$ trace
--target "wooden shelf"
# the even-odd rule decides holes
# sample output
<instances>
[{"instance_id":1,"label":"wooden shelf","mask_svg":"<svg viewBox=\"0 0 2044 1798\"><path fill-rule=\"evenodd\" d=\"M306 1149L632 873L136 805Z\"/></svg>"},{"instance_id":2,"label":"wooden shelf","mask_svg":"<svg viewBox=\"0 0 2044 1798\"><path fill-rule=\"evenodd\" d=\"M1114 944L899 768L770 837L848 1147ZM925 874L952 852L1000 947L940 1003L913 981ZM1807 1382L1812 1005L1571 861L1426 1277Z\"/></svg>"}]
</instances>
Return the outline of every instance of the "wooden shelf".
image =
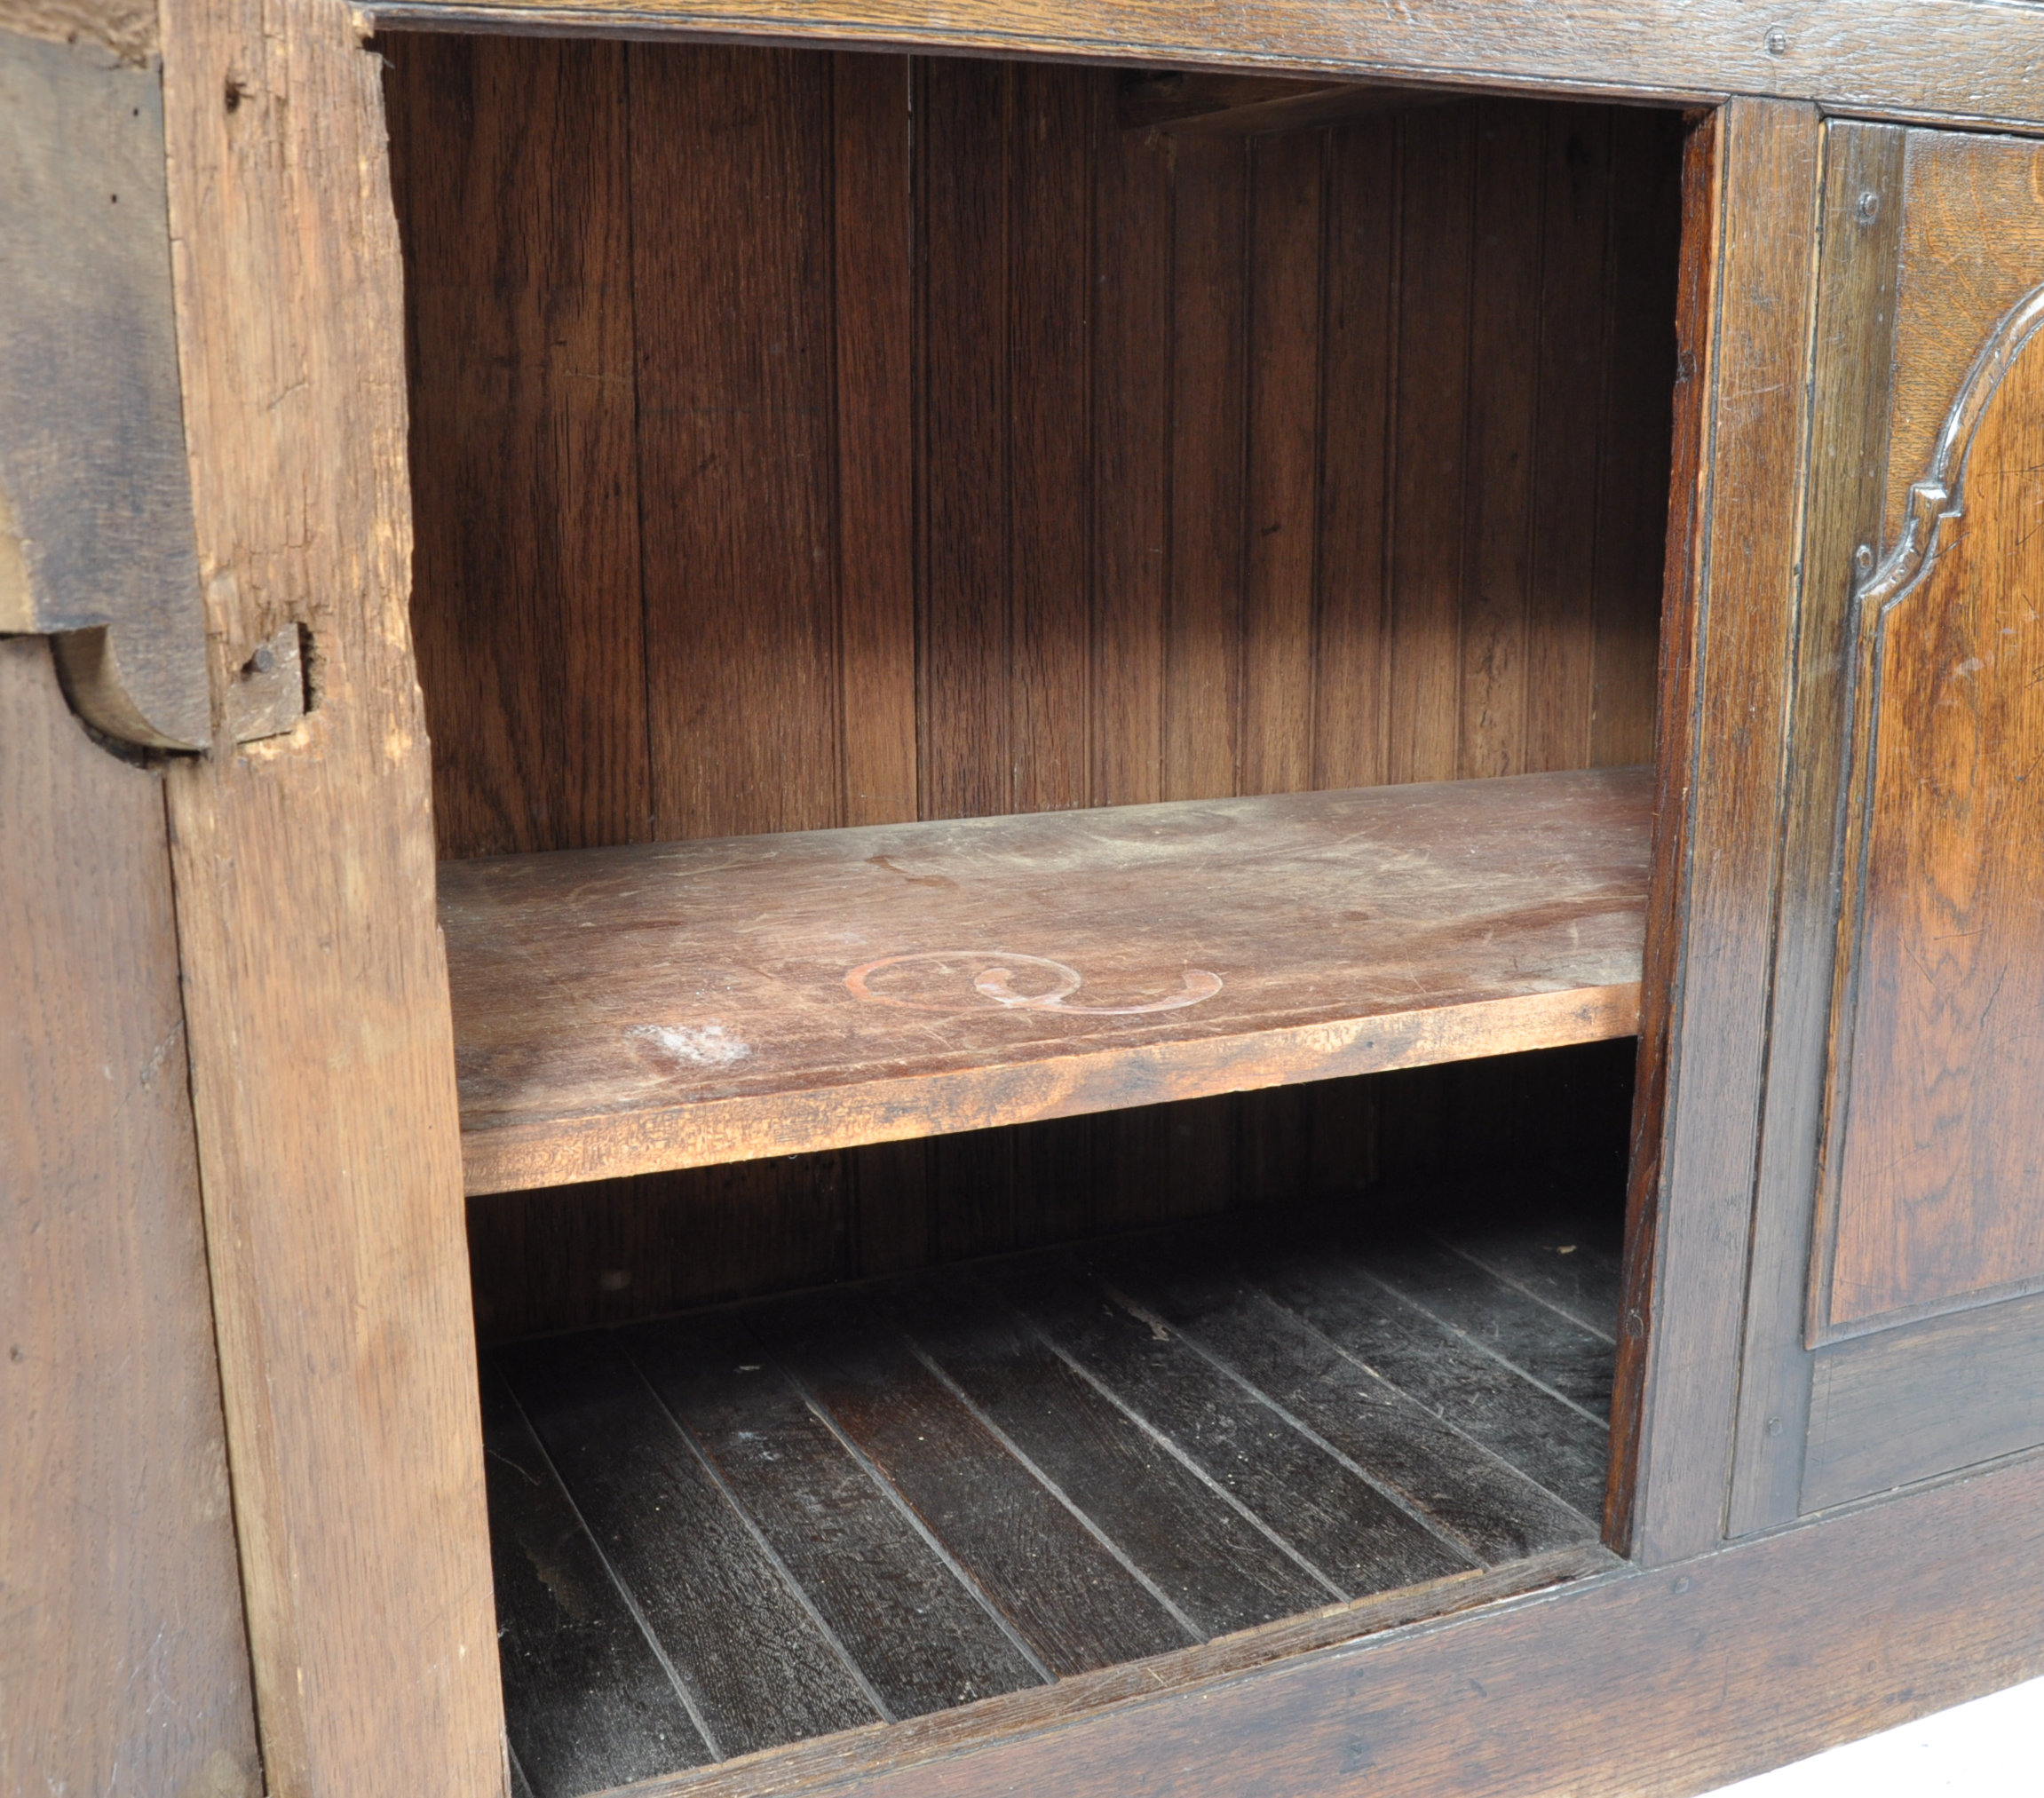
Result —
<instances>
[{"instance_id":1,"label":"wooden shelf","mask_svg":"<svg viewBox=\"0 0 2044 1798\"><path fill-rule=\"evenodd\" d=\"M451 862L440 867L440 902L452 980L468 1191L479 1193L838 1147L1625 1035L1636 1031L1652 798L1648 771L1620 770L837 830Z\"/></svg>"}]
</instances>

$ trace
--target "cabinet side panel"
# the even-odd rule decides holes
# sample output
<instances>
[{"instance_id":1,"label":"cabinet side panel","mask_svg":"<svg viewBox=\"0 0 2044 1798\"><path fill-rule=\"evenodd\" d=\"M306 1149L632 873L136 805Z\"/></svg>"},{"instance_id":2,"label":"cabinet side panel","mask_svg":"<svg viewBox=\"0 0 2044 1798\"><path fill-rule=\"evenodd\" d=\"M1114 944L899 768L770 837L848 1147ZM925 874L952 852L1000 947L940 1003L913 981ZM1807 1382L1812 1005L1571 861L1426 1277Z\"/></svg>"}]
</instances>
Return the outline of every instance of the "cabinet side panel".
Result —
<instances>
[{"instance_id":1,"label":"cabinet side panel","mask_svg":"<svg viewBox=\"0 0 2044 1798\"><path fill-rule=\"evenodd\" d=\"M428 755L407 618L410 536L399 245L391 210L378 70L338 0L192 0L163 11L163 57L173 268L199 555L218 668L233 670L281 627L297 623L310 638L314 706L292 734L175 764L167 775L199 1154L261 1743L269 1792L488 1795L505 1781L447 975L435 915Z\"/></svg>"},{"instance_id":2,"label":"cabinet side panel","mask_svg":"<svg viewBox=\"0 0 2044 1798\"><path fill-rule=\"evenodd\" d=\"M201 1217L161 781L94 747L66 708L44 639L0 641L0 1792L139 1791L253 1798L260 1788Z\"/></svg>"},{"instance_id":3,"label":"cabinet side panel","mask_svg":"<svg viewBox=\"0 0 2044 1798\"><path fill-rule=\"evenodd\" d=\"M1667 796L1683 807L1684 865L1676 874L1673 953L1665 1115L1658 1159L1640 1151L1657 1175L1652 1300L1633 1548L1651 1562L1702 1551L1720 1539L1724 1521L1763 1065L1793 623L1797 598L1821 131L1816 110L1794 104L1737 100L1721 111L1719 261L1707 403L1709 415L1699 597L1691 627L1686 790Z\"/></svg>"}]
</instances>

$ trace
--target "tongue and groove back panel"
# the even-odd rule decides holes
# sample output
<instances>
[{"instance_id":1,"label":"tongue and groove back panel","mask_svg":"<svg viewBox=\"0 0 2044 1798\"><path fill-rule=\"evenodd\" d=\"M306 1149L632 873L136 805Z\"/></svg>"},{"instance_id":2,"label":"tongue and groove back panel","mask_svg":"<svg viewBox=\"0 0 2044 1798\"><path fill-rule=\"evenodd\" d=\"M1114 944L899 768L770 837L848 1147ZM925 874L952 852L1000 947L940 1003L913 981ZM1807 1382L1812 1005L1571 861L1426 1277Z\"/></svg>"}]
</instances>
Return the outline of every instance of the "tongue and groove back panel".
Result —
<instances>
[{"instance_id":1,"label":"tongue and groove back panel","mask_svg":"<svg viewBox=\"0 0 2044 1798\"><path fill-rule=\"evenodd\" d=\"M414 624L434 750L436 820L443 857L1642 763L1651 759L1679 222L1680 118L1636 109L1481 99L1260 138L1125 129L1117 71L854 53L451 36L384 36L395 197L405 243L416 540ZM1475 1064L1001 1131L472 1201L470 1224L484 1329L498 1335L970 1254L1336 1184L1545 1135L1573 1145L1624 1099L1629 1046L1611 1043L1517 1065Z\"/></svg>"}]
</instances>

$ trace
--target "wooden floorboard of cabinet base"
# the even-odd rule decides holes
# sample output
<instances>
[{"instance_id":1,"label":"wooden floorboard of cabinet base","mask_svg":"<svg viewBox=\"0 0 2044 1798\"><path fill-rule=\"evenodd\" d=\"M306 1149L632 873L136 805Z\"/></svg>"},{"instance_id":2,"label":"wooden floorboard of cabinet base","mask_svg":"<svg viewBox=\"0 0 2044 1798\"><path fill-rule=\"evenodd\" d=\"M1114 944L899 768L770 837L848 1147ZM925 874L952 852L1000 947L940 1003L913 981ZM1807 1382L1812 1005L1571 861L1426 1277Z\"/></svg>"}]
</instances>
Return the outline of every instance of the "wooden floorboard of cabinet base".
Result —
<instances>
[{"instance_id":1,"label":"wooden floorboard of cabinet base","mask_svg":"<svg viewBox=\"0 0 2044 1798\"><path fill-rule=\"evenodd\" d=\"M798 834L444 863L440 880L456 1017L468 1191L480 1193L917 1137L1630 1034L1636 1028L1652 805L1649 771L1615 770Z\"/></svg>"},{"instance_id":2,"label":"wooden floorboard of cabinet base","mask_svg":"<svg viewBox=\"0 0 2044 1798\"><path fill-rule=\"evenodd\" d=\"M1054 1688L1025 1719L1010 1715L1014 1698L918 1722L860 1731L630 1788L634 1798L963 1798L967 1795L1055 1791L1063 1798L1171 1798L1186 1791L1264 1798L1684 1798L2044 1673L2044 1458L2032 1457L1664 1567L1626 1566L1365 1640L1187 1677L1170 1691L1145 1690L1146 1666L1114 1671L1126 1683L1113 1694Z\"/></svg>"},{"instance_id":3,"label":"wooden floorboard of cabinet base","mask_svg":"<svg viewBox=\"0 0 2044 1798\"><path fill-rule=\"evenodd\" d=\"M1758 16L1746 0L1590 0L1560 8L1545 0L1445 0L1420 8L1395 0L1271 0L1253 9L1219 10L1194 0L1102 7L1091 0L1033 0L1024 7L986 0L873 0L830 10L796 0L370 0L355 10L364 28L518 29L877 45L1184 67L1219 65L1272 74L1319 71L1354 80L1410 80L1462 86L1707 104L1736 95L1818 101L1835 111L2035 128L2042 114L2032 72L2044 53L2044 16L2027 6L1982 7L1976 0L1805 0L1779 19Z\"/></svg>"},{"instance_id":4,"label":"wooden floorboard of cabinet base","mask_svg":"<svg viewBox=\"0 0 2044 1798\"><path fill-rule=\"evenodd\" d=\"M997 1702L1009 1723L1183 1683L1610 1565L1597 1541L1618 1293L1616 1214L1525 1217L1515 1182L1479 1178L1286 1215L1258 1213L645 1324L529 1340L492 1351L487 1453L511 1747L538 1798L576 1798L632 1762L660 1774L860 1726Z\"/></svg>"}]
</instances>

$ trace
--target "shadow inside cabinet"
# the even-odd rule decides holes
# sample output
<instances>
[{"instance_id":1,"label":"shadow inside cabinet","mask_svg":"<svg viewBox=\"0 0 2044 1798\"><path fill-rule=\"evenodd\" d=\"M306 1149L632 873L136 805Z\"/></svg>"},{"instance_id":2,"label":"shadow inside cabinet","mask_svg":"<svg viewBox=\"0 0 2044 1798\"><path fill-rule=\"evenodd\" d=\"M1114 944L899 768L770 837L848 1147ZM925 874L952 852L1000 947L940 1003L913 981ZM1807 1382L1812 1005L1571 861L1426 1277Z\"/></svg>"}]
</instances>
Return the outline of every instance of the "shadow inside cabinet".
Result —
<instances>
[{"instance_id":1,"label":"shadow inside cabinet","mask_svg":"<svg viewBox=\"0 0 2044 1798\"><path fill-rule=\"evenodd\" d=\"M1479 1177L1186 1224L872 1282L497 1346L486 1356L486 1431L506 1691L512 1748L534 1798L563 1798L856 1728L983 1703L991 1723L1049 1699L1079 1707L1208 1676L1598 1569L1618 1302L1622 1181L1608 1157L1541 1173Z\"/></svg>"}]
</instances>

